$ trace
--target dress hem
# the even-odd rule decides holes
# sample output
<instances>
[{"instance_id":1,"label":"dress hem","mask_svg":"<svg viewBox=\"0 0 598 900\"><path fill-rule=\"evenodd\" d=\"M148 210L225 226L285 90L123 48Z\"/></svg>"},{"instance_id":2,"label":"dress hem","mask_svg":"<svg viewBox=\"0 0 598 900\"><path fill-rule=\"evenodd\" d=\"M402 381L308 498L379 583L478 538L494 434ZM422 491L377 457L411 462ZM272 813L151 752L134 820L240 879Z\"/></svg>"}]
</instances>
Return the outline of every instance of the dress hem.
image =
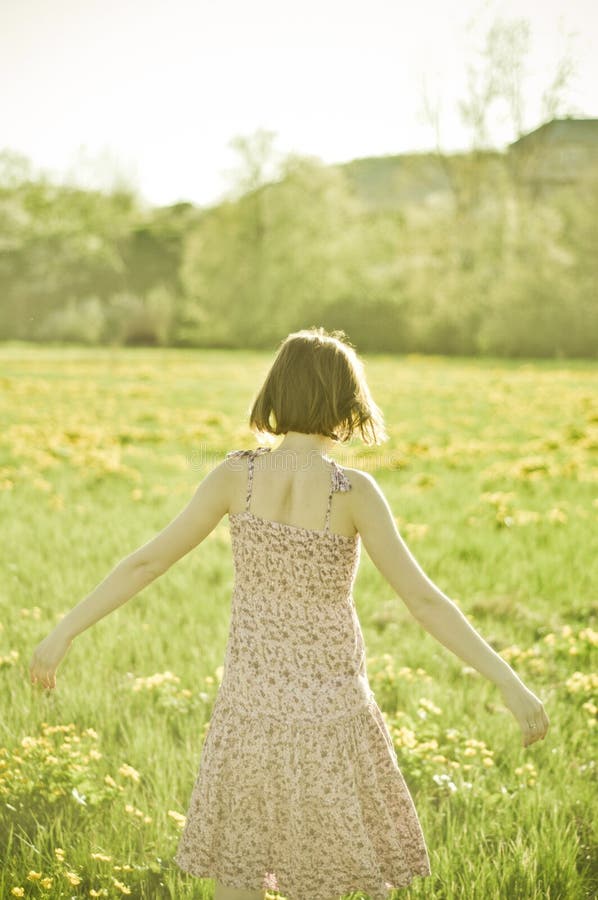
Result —
<instances>
[{"instance_id":1,"label":"dress hem","mask_svg":"<svg viewBox=\"0 0 598 900\"><path fill-rule=\"evenodd\" d=\"M424 878L432 875L431 868L425 862L419 867L410 868L406 877L392 877L393 885L388 882L385 892L368 890L361 885L350 885L339 888L327 889L319 896L310 889L310 900L328 900L333 895L340 897L356 892L365 892L371 900L389 900L392 892L409 886L418 877ZM176 865L184 872L198 878L204 878L216 880L224 887L250 891L262 891L266 893L276 893L289 900L298 900L297 895L288 895L282 885L278 888L268 887L263 884L257 885L237 884L225 883L226 877L217 871L215 866L195 866L191 863L183 863L175 858ZM265 874L264 881L269 877Z\"/></svg>"}]
</instances>

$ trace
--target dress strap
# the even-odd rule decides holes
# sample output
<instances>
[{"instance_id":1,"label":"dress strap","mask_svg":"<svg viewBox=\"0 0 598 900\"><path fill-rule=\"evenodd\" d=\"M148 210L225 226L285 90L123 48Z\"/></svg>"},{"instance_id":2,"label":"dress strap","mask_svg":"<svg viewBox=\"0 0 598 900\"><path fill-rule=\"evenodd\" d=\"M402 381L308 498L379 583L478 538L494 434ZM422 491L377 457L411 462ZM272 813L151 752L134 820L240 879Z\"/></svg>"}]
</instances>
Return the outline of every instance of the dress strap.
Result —
<instances>
[{"instance_id":1,"label":"dress strap","mask_svg":"<svg viewBox=\"0 0 598 900\"><path fill-rule=\"evenodd\" d=\"M254 469L254 465L256 453L255 451L249 453L248 458L248 475L247 482L246 503L245 510L249 512L253 480Z\"/></svg>"},{"instance_id":2,"label":"dress strap","mask_svg":"<svg viewBox=\"0 0 598 900\"><path fill-rule=\"evenodd\" d=\"M332 495L335 491L339 491L343 492L351 489L351 484L347 476L333 459L329 458L331 465L331 475L330 488L328 496L325 525L325 531L330 532L329 524L331 507Z\"/></svg>"},{"instance_id":3,"label":"dress strap","mask_svg":"<svg viewBox=\"0 0 598 900\"><path fill-rule=\"evenodd\" d=\"M249 513L250 502L252 489L255 457L260 453L269 451L270 448L264 447L259 447L249 450L240 450L230 451L226 456L226 460L237 460L243 457L247 456L247 469L248 473L245 511Z\"/></svg>"}]
</instances>

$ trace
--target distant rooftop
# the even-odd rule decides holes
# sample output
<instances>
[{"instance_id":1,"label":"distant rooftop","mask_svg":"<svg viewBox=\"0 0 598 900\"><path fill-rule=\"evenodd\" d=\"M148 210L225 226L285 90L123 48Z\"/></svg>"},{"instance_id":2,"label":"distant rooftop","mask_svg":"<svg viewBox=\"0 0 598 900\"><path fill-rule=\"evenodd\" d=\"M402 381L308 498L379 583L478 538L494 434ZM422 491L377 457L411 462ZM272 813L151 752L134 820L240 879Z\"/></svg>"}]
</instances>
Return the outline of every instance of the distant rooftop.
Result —
<instances>
[{"instance_id":1,"label":"distant rooftop","mask_svg":"<svg viewBox=\"0 0 598 900\"><path fill-rule=\"evenodd\" d=\"M524 135L517 140L508 145L508 149L517 148L531 139L535 140L541 139L543 143L559 143L565 141L586 142L591 143L598 142L598 118L578 118L569 117L560 119L554 119L543 124L534 130Z\"/></svg>"}]
</instances>

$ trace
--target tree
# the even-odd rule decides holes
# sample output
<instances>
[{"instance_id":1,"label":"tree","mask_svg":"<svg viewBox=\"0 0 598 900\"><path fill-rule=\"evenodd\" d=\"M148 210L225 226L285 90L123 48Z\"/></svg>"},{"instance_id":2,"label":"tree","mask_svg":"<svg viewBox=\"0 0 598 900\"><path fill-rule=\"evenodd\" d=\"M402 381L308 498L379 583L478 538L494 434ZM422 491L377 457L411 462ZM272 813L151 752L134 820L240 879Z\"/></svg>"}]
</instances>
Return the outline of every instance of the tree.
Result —
<instances>
[{"instance_id":1,"label":"tree","mask_svg":"<svg viewBox=\"0 0 598 900\"><path fill-rule=\"evenodd\" d=\"M365 242L361 207L340 169L326 166L315 158L289 153L278 165L279 181L263 183L265 168L270 159L265 152L273 143L259 138L255 155L250 141L238 139L235 145L241 149L244 164L238 174L239 184L229 200L208 211L188 239L183 260L182 279L187 291L203 312L202 326L205 337L238 346L245 345L250 334L254 346L278 340L284 330L298 327L309 318L317 317L329 304L351 292L359 282Z\"/></svg>"}]
</instances>

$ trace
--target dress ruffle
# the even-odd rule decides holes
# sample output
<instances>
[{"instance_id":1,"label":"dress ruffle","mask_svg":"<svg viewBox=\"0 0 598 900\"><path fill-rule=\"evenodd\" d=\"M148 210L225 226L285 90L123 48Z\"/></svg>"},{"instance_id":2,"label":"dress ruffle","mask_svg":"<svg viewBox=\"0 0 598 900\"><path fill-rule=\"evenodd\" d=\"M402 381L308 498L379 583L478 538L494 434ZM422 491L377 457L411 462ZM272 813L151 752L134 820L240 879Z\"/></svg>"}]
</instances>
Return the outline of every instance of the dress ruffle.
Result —
<instances>
[{"instance_id":1,"label":"dress ruffle","mask_svg":"<svg viewBox=\"0 0 598 900\"><path fill-rule=\"evenodd\" d=\"M358 890L366 892L372 900L386 900L391 890L408 885L416 875L427 876L432 872L413 801L398 765L393 745L380 709L373 698L362 710L332 719L297 725L275 716L243 716L224 706L215 708L202 751L202 766L193 788L187 823L175 859L180 868L198 877L216 878L225 886L279 892L290 900L325 900Z\"/></svg>"}]
</instances>

